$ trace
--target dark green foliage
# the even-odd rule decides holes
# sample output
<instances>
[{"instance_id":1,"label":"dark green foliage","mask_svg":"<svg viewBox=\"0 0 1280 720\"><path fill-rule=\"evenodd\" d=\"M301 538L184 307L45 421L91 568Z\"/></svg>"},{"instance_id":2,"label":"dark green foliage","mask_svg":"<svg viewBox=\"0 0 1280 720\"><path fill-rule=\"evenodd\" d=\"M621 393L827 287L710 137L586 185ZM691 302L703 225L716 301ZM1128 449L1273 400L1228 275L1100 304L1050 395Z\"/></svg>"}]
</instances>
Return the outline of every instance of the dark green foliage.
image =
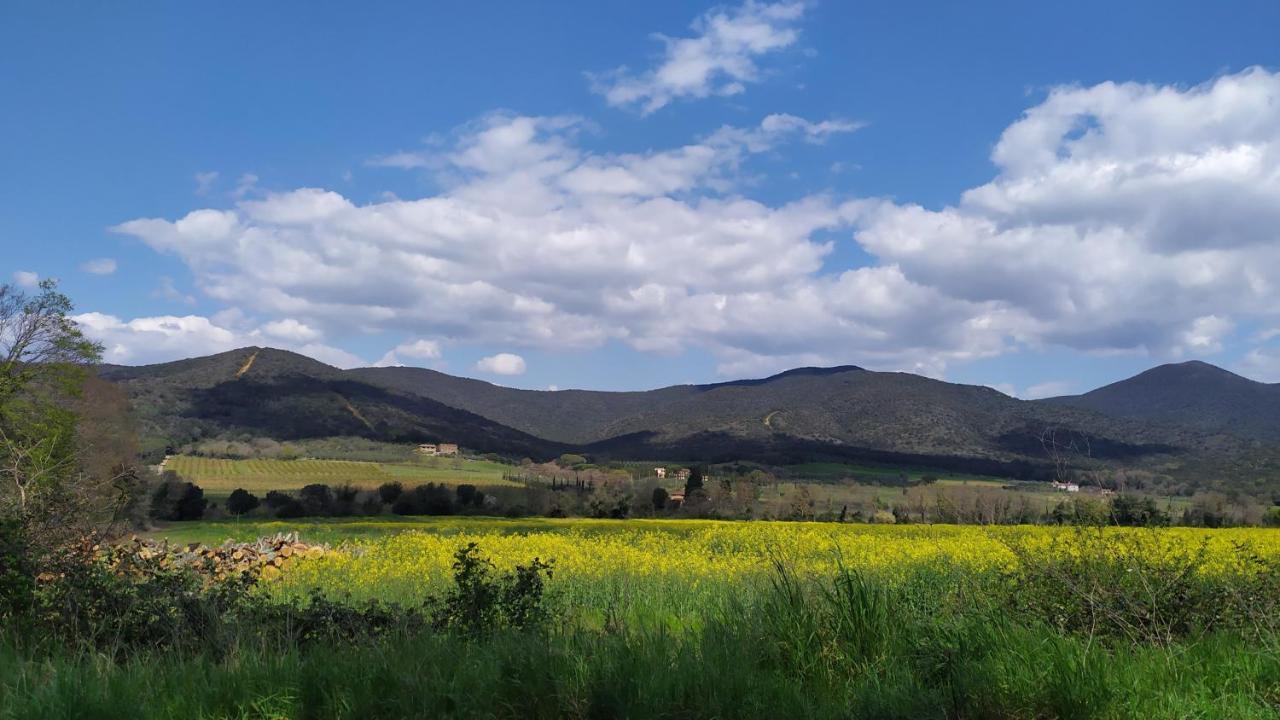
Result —
<instances>
[{"instance_id":1,"label":"dark green foliage","mask_svg":"<svg viewBox=\"0 0 1280 720\"><path fill-rule=\"evenodd\" d=\"M401 515L450 515L455 513L454 493L446 486L429 483L414 488L400 495L392 505L392 512Z\"/></svg>"},{"instance_id":2,"label":"dark green foliage","mask_svg":"<svg viewBox=\"0 0 1280 720\"><path fill-rule=\"evenodd\" d=\"M685 491L686 501L692 500L694 496L704 493L704 486L703 473L701 467L695 467L690 469L690 474L685 485Z\"/></svg>"},{"instance_id":3,"label":"dark green foliage","mask_svg":"<svg viewBox=\"0 0 1280 720\"><path fill-rule=\"evenodd\" d=\"M329 486L324 484L315 483L304 486L298 493L298 500L303 506L306 516L322 516L332 514L334 499L333 491Z\"/></svg>"},{"instance_id":4,"label":"dark green foliage","mask_svg":"<svg viewBox=\"0 0 1280 720\"><path fill-rule=\"evenodd\" d=\"M307 507L300 501L291 497L286 497L286 499L274 509L274 516L280 519L294 519L304 517L308 515Z\"/></svg>"},{"instance_id":5,"label":"dark green foliage","mask_svg":"<svg viewBox=\"0 0 1280 720\"><path fill-rule=\"evenodd\" d=\"M270 510L275 510L288 503L294 500L290 494L281 491L271 490L266 493L265 498L265 504Z\"/></svg>"},{"instance_id":6,"label":"dark green foliage","mask_svg":"<svg viewBox=\"0 0 1280 720\"><path fill-rule=\"evenodd\" d=\"M535 558L527 565L518 565L509 573L496 573L492 563L481 555L475 542L457 551L453 565L454 586L449 593L430 602L432 623L435 628L473 636L490 633L502 628L525 629L542 623L545 619L543 600L545 578L551 578L552 563Z\"/></svg>"},{"instance_id":7,"label":"dark green foliage","mask_svg":"<svg viewBox=\"0 0 1280 720\"><path fill-rule=\"evenodd\" d=\"M0 627L17 620L18 616L26 614L31 608L35 587L35 569L29 546L22 524L15 520L0 519Z\"/></svg>"},{"instance_id":8,"label":"dark green foliage","mask_svg":"<svg viewBox=\"0 0 1280 720\"><path fill-rule=\"evenodd\" d=\"M403 494L404 490L402 483L396 481L385 483L378 488L377 493L382 502L389 504L393 503Z\"/></svg>"},{"instance_id":9,"label":"dark green foliage","mask_svg":"<svg viewBox=\"0 0 1280 720\"><path fill-rule=\"evenodd\" d=\"M669 498L669 493L665 488L659 487L655 487L651 496L651 502L655 511L661 511L665 509Z\"/></svg>"},{"instance_id":10,"label":"dark green foliage","mask_svg":"<svg viewBox=\"0 0 1280 720\"><path fill-rule=\"evenodd\" d=\"M233 515L240 516L250 512L257 508L260 504L259 498L246 490L239 488L232 491L226 502L226 507L228 512Z\"/></svg>"},{"instance_id":11,"label":"dark green foliage","mask_svg":"<svg viewBox=\"0 0 1280 720\"><path fill-rule=\"evenodd\" d=\"M333 499L331 512L335 516L344 517L354 515L357 510L357 503L360 492L357 488L349 484L344 484L337 487L333 492Z\"/></svg>"},{"instance_id":12,"label":"dark green foliage","mask_svg":"<svg viewBox=\"0 0 1280 720\"><path fill-rule=\"evenodd\" d=\"M456 487L456 493L458 504L465 507L475 504L475 500L477 489L475 485L469 484L461 484Z\"/></svg>"},{"instance_id":13,"label":"dark green foliage","mask_svg":"<svg viewBox=\"0 0 1280 720\"><path fill-rule=\"evenodd\" d=\"M1117 525L1126 526L1153 527L1168 524L1169 519L1165 513L1160 510L1152 498L1122 494L1115 497L1111 503L1111 510L1112 522Z\"/></svg>"},{"instance_id":14,"label":"dark green foliage","mask_svg":"<svg viewBox=\"0 0 1280 720\"><path fill-rule=\"evenodd\" d=\"M203 517L207 504L202 489L192 483L170 479L161 482L152 495L151 511L152 517L160 520L173 521L197 520Z\"/></svg>"}]
</instances>

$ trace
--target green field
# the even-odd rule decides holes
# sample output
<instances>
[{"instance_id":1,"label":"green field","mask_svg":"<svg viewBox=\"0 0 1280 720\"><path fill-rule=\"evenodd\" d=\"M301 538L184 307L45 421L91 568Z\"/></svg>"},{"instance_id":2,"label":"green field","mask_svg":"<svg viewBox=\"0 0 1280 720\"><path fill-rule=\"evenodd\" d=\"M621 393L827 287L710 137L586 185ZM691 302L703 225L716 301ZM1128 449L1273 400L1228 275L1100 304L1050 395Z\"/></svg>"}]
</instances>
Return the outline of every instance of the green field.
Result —
<instances>
[{"instance_id":1,"label":"green field","mask_svg":"<svg viewBox=\"0 0 1280 720\"><path fill-rule=\"evenodd\" d=\"M398 464L357 461L305 459L291 460L263 459L236 460L180 455L168 458L164 467L175 472L185 480L197 484L212 498L224 497L237 488L260 494L272 490L296 490L315 482L335 486L346 484L371 489L388 482L400 482L409 487L430 482L449 485L472 484L479 486L516 485L502 477L510 466L482 460L442 458L425 458L414 463Z\"/></svg>"}]
</instances>

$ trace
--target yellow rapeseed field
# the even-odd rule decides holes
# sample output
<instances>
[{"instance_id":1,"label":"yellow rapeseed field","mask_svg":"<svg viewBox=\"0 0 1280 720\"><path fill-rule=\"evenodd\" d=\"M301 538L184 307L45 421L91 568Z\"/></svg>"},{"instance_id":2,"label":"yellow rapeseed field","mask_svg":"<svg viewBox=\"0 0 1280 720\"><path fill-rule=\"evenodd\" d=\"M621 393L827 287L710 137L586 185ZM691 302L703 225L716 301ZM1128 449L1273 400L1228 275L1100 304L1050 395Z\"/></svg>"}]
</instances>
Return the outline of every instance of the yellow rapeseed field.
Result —
<instances>
[{"instance_id":1,"label":"yellow rapeseed field","mask_svg":"<svg viewBox=\"0 0 1280 720\"><path fill-rule=\"evenodd\" d=\"M583 520L543 521L533 526L494 520L435 520L429 530L412 530L341 544L335 553L301 564L282 578L276 591L298 594L314 587L353 597L416 600L449 583L454 552L472 541L501 569L538 558L555 561L552 588L574 596L575 601L602 607L658 597L666 610L674 613L711 595L732 595L736 590L769 577L777 562L803 576L833 575L840 565L889 575L931 565L973 573L1013 568L1023 558L1104 553L1117 559L1140 553L1145 561L1176 560L1203 555L1200 572L1230 572L1242 569L1247 555L1280 559L1280 531L1261 529L1088 529L1031 527L845 525L814 523L688 521L680 520L595 521Z\"/></svg>"}]
</instances>

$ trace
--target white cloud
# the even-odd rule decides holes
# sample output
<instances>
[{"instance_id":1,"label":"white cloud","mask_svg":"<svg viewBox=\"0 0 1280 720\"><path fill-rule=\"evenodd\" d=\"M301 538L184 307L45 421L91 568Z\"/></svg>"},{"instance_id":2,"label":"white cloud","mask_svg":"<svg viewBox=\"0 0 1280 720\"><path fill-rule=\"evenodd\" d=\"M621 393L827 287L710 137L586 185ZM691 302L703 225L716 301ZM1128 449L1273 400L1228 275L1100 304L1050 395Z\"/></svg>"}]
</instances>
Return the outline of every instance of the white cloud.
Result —
<instances>
[{"instance_id":1,"label":"white cloud","mask_svg":"<svg viewBox=\"0 0 1280 720\"><path fill-rule=\"evenodd\" d=\"M80 265L80 269L87 273L99 275L109 275L114 273L117 269L117 262L111 258L98 258L84 262Z\"/></svg>"},{"instance_id":2,"label":"white cloud","mask_svg":"<svg viewBox=\"0 0 1280 720\"><path fill-rule=\"evenodd\" d=\"M798 40L799 32L794 26L804 13L804 2L761 3L750 0L739 7L713 9L692 23L693 37L675 38L657 35L664 45L664 52L657 66L636 76L623 67L602 75L592 76L593 89L614 106L638 106L644 114L651 113L680 98L703 98L714 95L729 96L744 92L746 84L760 80L761 73L756 58L788 48Z\"/></svg>"},{"instance_id":3,"label":"white cloud","mask_svg":"<svg viewBox=\"0 0 1280 720\"><path fill-rule=\"evenodd\" d=\"M402 343L387 353L378 361L377 366L403 366L402 358L417 360L439 360L442 356L441 344L437 341L424 339L419 339L411 342Z\"/></svg>"},{"instance_id":4,"label":"white cloud","mask_svg":"<svg viewBox=\"0 0 1280 720\"><path fill-rule=\"evenodd\" d=\"M274 323L246 332L230 327L224 327L209 318L197 315L142 317L126 321L112 315L92 312L73 316L88 337L104 344L104 360L111 363L126 364L146 364L221 352L247 346L265 344L294 351L342 368L368 365L366 361L346 351L315 341L315 336L300 329L306 326L288 320Z\"/></svg>"},{"instance_id":5,"label":"white cloud","mask_svg":"<svg viewBox=\"0 0 1280 720\"><path fill-rule=\"evenodd\" d=\"M136 219L117 228L183 260L209 298L271 318L298 317L329 337L373 331L505 347L579 351L618 341L641 351L675 353L694 345L713 353L725 375L754 375L794 366L845 363L942 376L948 365L1027 347L1063 346L1091 353L1144 353L1160 359L1214 353L1232 339L1236 327L1280 326L1280 215L1280 75L1253 69L1192 88L1132 84L1058 88L1006 129L993 151L996 177L940 210L876 199L847 200L819 194L771 205L739 195L752 158L789 140L813 141L857 127L846 121L813 122L777 114L750 128L724 128L682 147L627 154L588 152L576 142L580 119L489 116L464 131L454 145L425 155L445 190L428 197L358 204L335 192L310 187L241 202L229 210L200 209L176 220ZM824 266L834 246L830 232L847 230L876 261L844 272Z\"/></svg>"},{"instance_id":6,"label":"white cloud","mask_svg":"<svg viewBox=\"0 0 1280 720\"><path fill-rule=\"evenodd\" d=\"M479 371L493 374L509 376L520 375L526 371L526 361L519 355L508 353L500 353L495 355L482 358L475 364L475 369Z\"/></svg>"},{"instance_id":7,"label":"white cloud","mask_svg":"<svg viewBox=\"0 0 1280 720\"><path fill-rule=\"evenodd\" d=\"M965 193L958 205L937 210L885 202L860 216L857 240L883 263L897 266L910 281L933 288L950 299L984 304L1006 316L1010 338L1030 344L1055 344L1096 352L1132 351L1167 357L1217 352L1240 318L1274 318L1280 305L1280 286L1269 269L1280 263L1280 75L1254 69L1191 88L1116 83L1057 89L1004 132L992 155L1000 173L992 181Z\"/></svg>"},{"instance_id":8,"label":"white cloud","mask_svg":"<svg viewBox=\"0 0 1280 720\"><path fill-rule=\"evenodd\" d=\"M271 338L293 342L305 343L313 341L321 337L320 332L293 318L285 319L266 323L259 329L262 334Z\"/></svg>"},{"instance_id":9,"label":"white cloud","mask_svg":"<svg viewBox=\"0 0 1280 720\"><path fill-rule=\"evenodd\" d=\"M38 273L30 271L16 271L12 273L12 280L19 287L27 289L35 289L39 284L40 278Z\"/></svg>"},{"instance_id":10,"label":"white cloud","mask_svg":"<svg viewBox=\"0 0 1280 720\"><path fill-rule=\"evenodd\" d=\"M221 352L250 344L242 341L231 331L214 325L206 318L192 315L147 317L126 321L111 315L92 312L78 315L73 318L89 337L105 344L104 360L113 363L140 364Z\"/></svg>"},{"instance_id":11,"label":"white cloud","mask_svg":"<svg viewBox=\"0 0 1280 720\"><path fill-rule=\"evenodd\" d=\"M194 177L196 184L195 194L198 196L205 196L210 192L220 175L217 171L197 172Z\"/></svg>"}]
</instances>

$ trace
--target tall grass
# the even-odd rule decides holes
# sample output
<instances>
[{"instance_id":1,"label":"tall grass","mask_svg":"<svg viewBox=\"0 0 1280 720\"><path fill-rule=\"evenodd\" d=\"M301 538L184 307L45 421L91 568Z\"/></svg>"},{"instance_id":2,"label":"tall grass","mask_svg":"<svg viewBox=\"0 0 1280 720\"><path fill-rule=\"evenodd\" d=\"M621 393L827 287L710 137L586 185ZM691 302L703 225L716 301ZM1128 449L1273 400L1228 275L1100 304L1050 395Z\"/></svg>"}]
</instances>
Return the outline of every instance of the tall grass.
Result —
<instances>
[{"instance_id":1,"label":"tall grass","mask_svg":"<svg viewBox=\"0 0 1280 720\"><path fill-rule=\"evenodd\" d=\"M1280 710L1280 661L1273 634L1218 629L1151 642L1073 631L1011 607L970 576L939 565L892 577L841 566L833 578L801 577L780 563L769 580L747 592L700 606L699 617L674 629L660 618L606 617L604 622L582 622L572 608L560 607L561 621L535 631L510 630L479 636L405 629L350 644L296 642L248 630L192 639L187 645L111 659L99 653L21 641L10 631L0 643L0 718L404 718L409 717L584 718L1275 718Z\"/></svg>"}]
</instances>

